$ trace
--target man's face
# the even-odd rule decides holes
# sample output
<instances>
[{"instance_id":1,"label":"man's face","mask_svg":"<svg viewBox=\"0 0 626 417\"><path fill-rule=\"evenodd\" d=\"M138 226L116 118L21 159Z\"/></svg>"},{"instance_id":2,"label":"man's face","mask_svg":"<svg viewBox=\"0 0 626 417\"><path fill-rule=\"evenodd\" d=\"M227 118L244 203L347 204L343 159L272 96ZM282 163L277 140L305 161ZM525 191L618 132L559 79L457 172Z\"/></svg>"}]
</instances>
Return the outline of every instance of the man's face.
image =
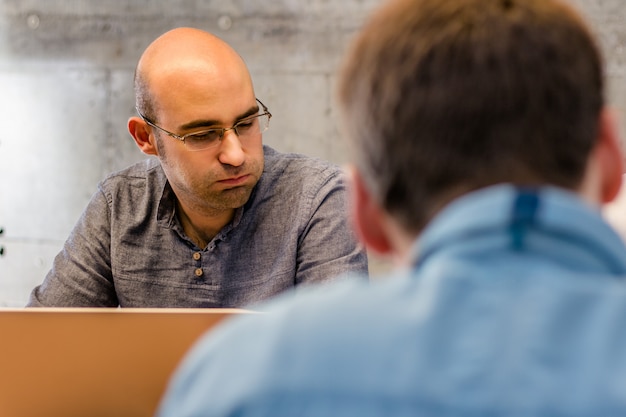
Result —
<instances>
[{"instance_id":1,"label":"man's face","mask_svg":"<svg viewBox=\"0 0 626 417\"><path fill-rule=\"evenodd\" d=\"M261 133L240 138L233 129L226 131L220 143L214 147L198 151L193 151L181 141L154 129L160 160L170 183L179 200L187 206L210 213L238 208L246 203L263 170L264 163ZM158 106L157 115L158 125L180 136L212 128L229 128L245 117L250 116L259 106L255 99L254 92L249 77L232 77L223 81L219 88L206 88L200 76L181 85L170 86L170 90L161 95Z\"/></svg>"}]
</instances>

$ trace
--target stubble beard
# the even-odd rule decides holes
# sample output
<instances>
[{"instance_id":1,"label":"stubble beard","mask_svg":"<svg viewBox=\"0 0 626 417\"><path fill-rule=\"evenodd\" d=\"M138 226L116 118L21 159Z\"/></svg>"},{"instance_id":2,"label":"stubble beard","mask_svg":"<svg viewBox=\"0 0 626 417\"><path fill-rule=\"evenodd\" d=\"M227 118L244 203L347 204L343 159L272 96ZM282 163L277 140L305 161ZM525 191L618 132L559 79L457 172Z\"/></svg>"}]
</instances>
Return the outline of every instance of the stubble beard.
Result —
<instances>
[{"instance_id":1,"label":"stubble beard","mask_svg":"<svg viewBox=\"0 0 626 417\"><path fill-rule=\"evenodd\" d=\"M195 184L189 184L180 188L189 196L191 196L198 208L202 207L207 211L219 212L226 210L236 209L246 204L250 197L254 188L260 179L264 168L264 160L262 156L262 159L249 162L245 165L237 168L230 168L231 175L235 176L239 173L248 173L255 178L254 184L247 184L227 189L219 190L211 190L218 180L216 175L211 174ZM161 138L157 136L157 143L162 150L159 157L162 165L181 172L181 166L171 166L167 157L164 151L164 147L161 142Z\"/></svg>"},{"instance_id":2,"label":"stubble beard","mask_svg":"<svg viewBox=\"0 0 626 417\"><path fill-rule=\"evenodd\" d=\"M204 198L205 204L213 210L221 210L236 209L243 206L250 198L254 185L246 185L216 192L206 192Z\"/></svg>"},{"instance_id":3,"label":"stubble beard","mask_svg":"<svg viewBox=\"0 0 626 417\"><path fill-rule=\"evenodd\" d=\"M232 173L233 176L237 176L239 172L244 173L248 173L255 178L254 183L216 191L210 188L216 184L216 179L212 176L205 181L205 187L198 188L206 190L202 196L205 206L214 210L222 210L237 209L247 203L253 191L261 176L263 169L264 161L260 162L256 161L249 165L236 169L237 173Z\"/></svg>"}]
</instances>

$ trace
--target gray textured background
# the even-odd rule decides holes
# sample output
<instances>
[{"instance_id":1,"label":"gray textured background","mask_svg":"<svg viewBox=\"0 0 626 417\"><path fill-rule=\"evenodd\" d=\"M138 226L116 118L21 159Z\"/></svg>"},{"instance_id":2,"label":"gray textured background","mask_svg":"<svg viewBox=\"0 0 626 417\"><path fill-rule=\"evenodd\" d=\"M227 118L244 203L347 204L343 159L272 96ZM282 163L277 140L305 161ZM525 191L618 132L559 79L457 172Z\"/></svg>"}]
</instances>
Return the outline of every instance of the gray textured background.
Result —
<instances>
[{"instance_id":1,"label":"gray textured background","mask_svg":"<svg viewBox=\"0 0 626 417\"><path fill-rule=\"evenodd\" d=\"M4 255L0 257L0 306L22 306L31 288L42 280L52 261L99 181L106 174L143 158L126 131L126 121L133 113L132 77L136 61L145 47L165 30L180 26L192 26L211 31L229 42L247 60L258 96L275 114L264 141L281 150L300 152L342 163L348 159L338 132L333 102L336 69L349 40L380 0L221 0L217 1L185 0L0 0L0 228L0 247L4 247ZM608 98L621 112L625 109L626 75L625 67L626 9L622 0L575 0L574 4L587 16L599 38L607 60ZM372 268L375 274L390 265L375 260Z\"/></svg>"}]
</instances>

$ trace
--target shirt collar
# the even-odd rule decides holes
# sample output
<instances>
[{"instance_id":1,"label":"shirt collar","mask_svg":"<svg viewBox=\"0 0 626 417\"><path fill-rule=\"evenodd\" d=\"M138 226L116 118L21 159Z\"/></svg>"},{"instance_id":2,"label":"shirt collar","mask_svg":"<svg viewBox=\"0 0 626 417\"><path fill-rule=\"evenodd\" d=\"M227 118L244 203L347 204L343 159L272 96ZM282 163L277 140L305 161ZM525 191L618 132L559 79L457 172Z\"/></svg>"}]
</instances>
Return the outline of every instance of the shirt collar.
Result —
<instances>
[{"instance_id":1,"label":"shirt collar","mask_svg":"<svg viewBox=\"0 0 626 417\"><path fill-rule=\"evenodd\" d=\"M163 187L159 201L159 204L157 212L157 221L160 226L166 228L173 228L182 233L182 227L176 216L176 196L168 181L166 180ZM253 198L256 188L255 186L248 202L243 206L235 210L233 220L223 228L216 237L222 239L233 229L238 226L242 219L245 207L249 207Z\"/></svg>"},{"instance_id":2,"label":"shirt collar","mask_svg":"<svg viewBox=\"0 0 626 417\"><path fill-rule=\"evenodd\" d=\"M602 217L599 208L593 207L582 200L574 193L555 187L544 187L533 189L524 189L510 185L497 185L473 192L459 198L448 205L430 223L416 241L411 251L413 263L418 266L434 253L458 242L484 238L488 236L507 236L505 240L512 250L534 250L535 240L526 238L529 234L552 238L574 245L595 257L598 265L617 274L626 274L626 249L621 239Z\"/></svg>"}]
</instances>

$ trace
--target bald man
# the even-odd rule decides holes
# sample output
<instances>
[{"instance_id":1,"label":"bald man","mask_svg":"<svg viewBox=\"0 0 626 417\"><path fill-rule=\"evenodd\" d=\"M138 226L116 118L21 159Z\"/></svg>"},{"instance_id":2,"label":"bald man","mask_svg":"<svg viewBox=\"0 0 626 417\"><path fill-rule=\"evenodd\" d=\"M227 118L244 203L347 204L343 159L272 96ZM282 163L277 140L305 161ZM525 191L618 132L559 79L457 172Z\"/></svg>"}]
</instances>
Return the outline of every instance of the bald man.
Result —
<instances>
[{"instance_id":1,"label":"bald man","mask_svg":"<svg viewBox=\"0 0 626 417\"><path fill-rule=\"evenodd\" d=\"M128 129L141 151L155 157L113 174L101 182L42 284L32 291L28 306L175 307L243 307L271 297L297 285L323 282L351 272L367 272L367 258L346 221L345 185L341 170L327 162L298 155L280 153L262 144L262 134L269 126L271 112L256 96L251 78L243 59L228 45L211 34L193 28L178 28L163 34L149 46L139 60L135 76L137 116L129 118Z\"/></svg>"}]
</instances>

